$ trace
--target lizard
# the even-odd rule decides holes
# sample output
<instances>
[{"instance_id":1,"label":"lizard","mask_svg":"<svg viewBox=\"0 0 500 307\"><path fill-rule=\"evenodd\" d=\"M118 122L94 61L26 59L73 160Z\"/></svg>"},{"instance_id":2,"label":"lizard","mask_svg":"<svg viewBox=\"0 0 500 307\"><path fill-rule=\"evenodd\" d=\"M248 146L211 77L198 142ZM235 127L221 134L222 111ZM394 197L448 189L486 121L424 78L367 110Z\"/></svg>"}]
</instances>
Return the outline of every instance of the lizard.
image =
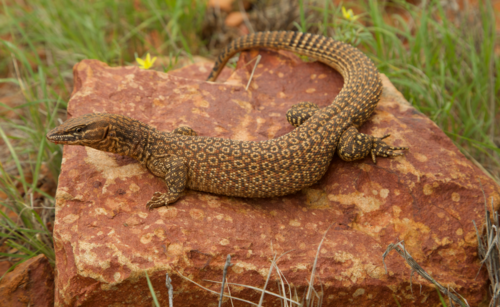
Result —
<instances>
[{"instance_id":1,"label":"lizard","mask_svg":"<svg viewBox=\"0 0 500 307\"><path fill-rule=\"evenodd\" d=\"M180 127L170 132L164 132L137 120L117 114L93 113L72 118L47 133L47 139L57 144L88 146L99 150L128 156L135 159L154 175L163 179L167 185L167 193L155 192L146 205L149 210L176 202L187 188L222 195L251 198L262 198L282 196L296 192L317 182L326 172L336 151L344 161L352 161L371 156L374 164L377 156L386 157L400 156L407 147L391 147L382 140L390 135L377 137L361 133L357 130L372 114L381 96L382 86L378 70L370 59L359 50L345 43L319 35L287 31L251 33L234 40L220 53L207 80L214 82L230 58L240 51L255 48L282 49L313 58L337 70L343 76L344 84L340 92L329 106L321 108L311 102L303 102L292 106L286 114L287 120L296 128L283 136L259 142L200 136L190 127Z\"/></svg>"}]
</instances>

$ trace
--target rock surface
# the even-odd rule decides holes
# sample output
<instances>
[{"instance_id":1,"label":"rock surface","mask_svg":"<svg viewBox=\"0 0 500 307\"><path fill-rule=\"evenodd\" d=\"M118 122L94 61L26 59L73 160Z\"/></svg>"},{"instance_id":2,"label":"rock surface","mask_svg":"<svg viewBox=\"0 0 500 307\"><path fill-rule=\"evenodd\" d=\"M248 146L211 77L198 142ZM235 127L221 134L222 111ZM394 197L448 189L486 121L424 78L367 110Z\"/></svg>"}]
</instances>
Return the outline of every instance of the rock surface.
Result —
<instances>
[{"instance_id":1,"label":"rock surface","mask_svg":"<svg viewBox=\"0 0 500 307\"><path fill-rule=\"evenodd\" d=\"M402 306L433 306L440 303L434 287L419 277L413 276L413 295L410 286L410 269L394 251L386 259L388 274L384 271L382 256L388 244L401 240L418 263L437 280L452 287L474 306L485 299L487 277L484 270L475 278L480 267L477 257L477 245L472 219L480 225L484 218L484 202L479 179L487 196L494 198L495 209L500 205L500 188L462 155L443 132L430 120L410 106L384 76L384 95L370 121L362 125L361 132L380 136L391 133L388 143L398 146L410 146L405 156L394 159L379 158L375 166L369 158L356 162L345 162L336 157L323 179L313 186L293 195L269 199L241 199L190 191L173 206L147 211L145 205L155 191L166 191L167 187L132 159L77 146L65 146L57 197L57 212L54 232L57 263L56 306L134 305L151 306L151 297L143 271L148 271L161 306L167 306L165 272L171 276L174 289L174 306L217 306L216 296L181 278L179 273L217 292L221 287L203 280L221 280L226 255L231 253L233 266L229 269L228 278L231 282L263 288L273 257L293 250L278 260L278 266L290 284L302 295L309 279L318 244L328 227L332 225L321 248L317 265L316 290L324 289L324 306L395 306L394 295ZM209 64L194 64L168 74L131 67L111 67L94 60L84 60L74 67L75 88L67 109L70 117L92 112L107 112L127 115L155 126L161 130L170 131L180 125L189 125L201 135L256 141L277 137L293 130L284 117L290 105L303 101L312 101L321 106L329 105L344 83L339 74L321 63L306 63L290 53L261 51L262 58L247 92L245 87L255 62L245 65L258 51L242 53L235 72L223 83L203 82L211 68ZM260 295L254 291L233 286L230 293L234 296L258 302ZM280 302L266 295L264 306L280 306ZM276 275L272 275L268 289L277 292ZM247 305L235 302L235 306Z\"/></svg>"},{"instance_id":2,"label":"rock surface","mask_svg":"<svg viewBox=\"0 0 500 307\"><path fill-rule=\"evenodd\" d=\"M10 262L11 261L3 260L5 261L0 261L0 276L3 276L9 269L14 263Z\"/></svg>"},{"instance_id":3,"label":"rock surface","mask_svg":"<svg viewBox=\"0 0 500 307\"><path fill-rule=\"evenodd\" d=\"M37 307L54 306L54 276L53 269L48 260L44 255L40 255L30 259L19 265L12 271L6 274L0 282L0 306L10 307L33 306Z\"/></svg>"}]
</instances>

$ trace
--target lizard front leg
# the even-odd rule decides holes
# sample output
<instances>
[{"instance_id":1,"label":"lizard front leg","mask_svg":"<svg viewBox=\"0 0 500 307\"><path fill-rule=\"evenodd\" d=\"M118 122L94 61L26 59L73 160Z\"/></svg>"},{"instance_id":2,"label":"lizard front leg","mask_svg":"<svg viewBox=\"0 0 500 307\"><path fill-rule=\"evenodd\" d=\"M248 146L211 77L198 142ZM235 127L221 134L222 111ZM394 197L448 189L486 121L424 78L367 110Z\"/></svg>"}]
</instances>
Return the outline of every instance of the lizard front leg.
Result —
<instances>
[{"instance_id":1,"label":"lizard front leg","mask_svg":"<svg viewBox=\"0 0 500 307\"><path fill-rule=\"evenodd\" d=\"M153 197L148 202L146 207L150 210L164 205L166 206L171 203L175 202L182 194L185 188L187 180L187 164L185 160L177 157L170 157L165 159L156 165L163 163L166 173L165 177L165 181L168 187L168 192L166 193L155 192Z\"/></svg>"},{"instance_id":2,"label":"lizard front leg","mask_svg":"<svg viewBox=\"0 0 500 307\"><path fill-rule=\"evenodd\" d=\"M342 135L337 148L337 152L342 159L346 161L352 161L364 158L371 153L373 163L376 163L376 156L389 157L393 157L403 155L403 153L393 152L396 150L405 150L409 147L394 147L387 145L385 142L381 141L391 135L386 135L380 138L358 132L358 131L354 126L350 126Z\"/></svg>"}]
</instances>

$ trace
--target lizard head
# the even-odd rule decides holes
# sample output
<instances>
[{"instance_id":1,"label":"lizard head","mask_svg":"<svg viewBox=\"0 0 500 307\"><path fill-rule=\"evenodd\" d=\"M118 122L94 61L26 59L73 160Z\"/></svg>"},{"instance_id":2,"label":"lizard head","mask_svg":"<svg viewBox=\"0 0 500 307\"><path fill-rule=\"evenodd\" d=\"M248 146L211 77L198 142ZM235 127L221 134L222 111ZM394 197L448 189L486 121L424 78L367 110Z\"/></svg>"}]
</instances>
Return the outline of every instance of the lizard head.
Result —
<instances>
[{"instance_id":1,"label":"lizard head","mask_svg":"<svg viewBox=\"0 0 500 307\"><path fill-rule=\"evenodd\" d=\"M106 139L110 126L110 117L108 114L100 113L93 113L91 114L87 114L68 120L59 126L47 133L46 138L50 141L56 144L75 145L80 145L94 147L98 143Z\"/></svg>"}]
</instances>

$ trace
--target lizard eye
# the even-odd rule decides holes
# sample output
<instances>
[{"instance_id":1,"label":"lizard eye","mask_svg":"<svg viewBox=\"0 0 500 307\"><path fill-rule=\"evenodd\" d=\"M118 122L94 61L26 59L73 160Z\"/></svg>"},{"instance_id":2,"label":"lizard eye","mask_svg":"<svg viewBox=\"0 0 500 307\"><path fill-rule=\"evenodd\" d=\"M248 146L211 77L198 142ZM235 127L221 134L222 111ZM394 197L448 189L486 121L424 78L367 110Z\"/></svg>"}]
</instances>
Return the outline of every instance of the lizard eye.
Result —
<instances>
[{"instance_id":1,"label":"lizard eye","mask_svg":"<svg viewBox=\"0 0 500 307\"><path fill-rule=\"evenodd\" d=\"M75 132L80 133L82 130L82 128L77 128L76 127Z\"/></svg>"}]
</instances>

